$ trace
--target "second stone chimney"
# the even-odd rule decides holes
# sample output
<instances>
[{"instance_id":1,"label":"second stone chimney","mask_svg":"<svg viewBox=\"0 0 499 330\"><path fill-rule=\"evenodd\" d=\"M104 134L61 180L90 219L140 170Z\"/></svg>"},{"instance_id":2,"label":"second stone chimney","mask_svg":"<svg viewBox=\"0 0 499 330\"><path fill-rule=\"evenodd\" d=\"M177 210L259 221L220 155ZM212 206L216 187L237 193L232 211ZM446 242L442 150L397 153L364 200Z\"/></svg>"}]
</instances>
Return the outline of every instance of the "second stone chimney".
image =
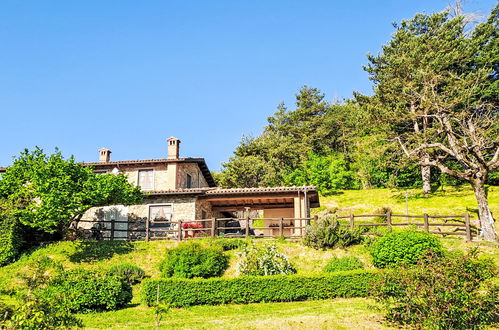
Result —
<instances>
[{"instance_id":1,"label":"second stone chimney","mask_svg":"<svg viewBox=\"0 0 499 330\"><path fill-rule=\"evenodd\" d=\"M179 157L179 146L181 142L179 139L172 136L167 139L168 149L168 159L178 159Z\"/></svg>"},{"instance_id":2,"label":"second stone chimney","mask_svg":"<svg viewBox=\"0 0 499 330\"><path fill-rule=\"evenodd\" d=\"M100 150L99 148L99 161L102 162L108 162L110 161L110 157L111 151L109 149L105 148L101 148Z\"/></svg>"}]
</instances>

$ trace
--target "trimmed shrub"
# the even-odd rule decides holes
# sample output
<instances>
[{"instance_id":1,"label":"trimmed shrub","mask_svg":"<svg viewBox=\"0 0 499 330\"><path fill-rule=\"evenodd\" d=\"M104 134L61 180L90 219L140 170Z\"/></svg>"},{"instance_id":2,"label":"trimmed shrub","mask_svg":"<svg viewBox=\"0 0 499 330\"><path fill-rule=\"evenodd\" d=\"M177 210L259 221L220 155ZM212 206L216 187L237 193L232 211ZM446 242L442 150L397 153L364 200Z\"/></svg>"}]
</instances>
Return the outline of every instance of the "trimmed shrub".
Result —
<instances>
[{"instance_id":1,"label":"trimmed shrub","mask_svg":"<svg viewBox=\"0 0 499 330\"><path fill-rule=\"evenodd\" d=\"M248 245L247 241L242 239L228 238L217 238L210 241L210 245L221 247L223 251L226 251L233 250L246 247Z\"/></svg>"},{"instance_id":2,"label":"trimmed shrub","mask_svg":"<svg viewBox=\"0 0 499 330\"><path fill-rule=\"evenodd\" d=\"M345 247L352 245L359 244L362 242L362 235L366 229L359 227L352 230L350 228L340 225L336 218L336 215L328 215L315 222L307 228L303 242L304 245L317 249L335 248L336 246Z\"/></svg>"},{"instance_id":3,"label":"trimmed shrub","mask_svg":"<svg viewBox=\"0 0 499 330\"><path fill-rule=\"evenodd\" d=\"M160 268L163 277L169 277L192 278L198 277L207 278L221 276L228 267L229 256L223 254L222 248L213 246L205 247L197 243L189 242L172 249L168 250L164 259L160 264Z\"/></svg>"},{"instance_id":4,"label":"trimmed shrub","mask_svg":"<svg viewBox=\"0 0 499 330\"><path fill-rule=\"evenodd\" d=\"M145 272L138 266L126 263L115 265L108 270L108 275L120 276L124 277L131 285L139 283L145 276Z\"/></svg>"},{"instance_id":5,"label":"trimmed shrub","mask_svg":"<svg viewBox=\"0 0 499 330\"><path fill-rule=\"evenodd\" d=\"M263 246L257 246L253 243L250 247L246 247L243 251L237 254L240 259L237 266L239 274L244 275L259 276L272 275L276 275L280 274L285 275L296 273L296 270L285 255L277 251L277 247L273 244L266 244Z\"/></svg>"},{"instance_id":6,"label":"trimmed shrub","mask_svg":"<svg viewBox=\"0 0 499 330\"><path fill-rule=\"evenodd\" d=\"M145 280L143 285L143 300L150 305L156 303L157 292L159 292L159 300L177 307L184 307L192 305L212 305L232 303L240 304L266 302L279 302L330 299L337 297L364 297L368 295L372 285L377 279L379 275L379 270L363 270L313 276L291 275L259 276L247 276L231 278L193 279L171 279Z\"/></svg>"},{"instance_id":7,"label":"trimmed shrub","mask_svg":"<svg viewBox=\"0 0 499 330\"><path fill-rule=\"evenodd\" d=\"M426 232L411 230L402 230L404 231L394 232L382 237L375 241L371 248L371 254L374 266L381 268L402 264L415 264L420 259L424 257L428 252L430 250L436 254L440 254L444 251L438 238Z\"/></svg>"},{"instance_id":8,"label":"trimmed shrub","mask_svg":"<svg viewBox=\"0 0 499 330\"><path fill-rule=\"evenodd\" d=\"M68 294L70 298L66 302L73 312L83 312L109 310L115 310L129 303L132 298L132 289L130 284L122 277L109 275L81 269L77 269L64 272L57 278L44 290L47 297L52 297L61 292Z\"/></svg>"},{"instance_id":9,"label":"trimmed shrub","mask_svg":"<svg viewBox=\"0 0 499 330\"><path fill-rule=\"evenodd\" d=\"M408 325L433 329L474 329L499 322L499 286L488 281L496 275L496 270L491 260L480 260L477 256L475 251L470 253L445 257L439 257L431 254L425 259L419 261L417 266L403 265L381 276L378 285L374 286L373 294L377 300L385 303L387 312L386 319L403 326Z\"/></svg>"},{"instance_id":10,"label":"trimmed shrub","mask_svg":"<svg viewBox=\"0 0 499 330\"><path fill-rule=\"evenodd\" d=\"M349 271L352 270L363 269L364 265L360 259L354 256L349 256L347 257L343 257L341 258L335 257L329 261L324 270L326 272Z\"/></svg>"}]
</instances>

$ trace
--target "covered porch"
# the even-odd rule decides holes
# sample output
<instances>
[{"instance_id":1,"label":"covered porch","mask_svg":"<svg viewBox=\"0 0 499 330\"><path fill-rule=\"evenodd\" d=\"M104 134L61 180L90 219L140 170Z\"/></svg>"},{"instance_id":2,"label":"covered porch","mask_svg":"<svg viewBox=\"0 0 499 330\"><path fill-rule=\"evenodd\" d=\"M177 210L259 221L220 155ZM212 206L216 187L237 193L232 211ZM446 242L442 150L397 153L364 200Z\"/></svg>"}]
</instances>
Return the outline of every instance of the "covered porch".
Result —
<instances>
[{"instance_id":1,"label":"covered porch","mask_svg":"<svg viewBox=\"0 0 499 330\"><path fill-rule=\"evenodd\" d=\"M319 196L314 186L304 186L302 187L245 188L235 189L213 189L198 197L199 204L209 205L213 222L212 226L215 226L214 235L230 236L236 227L226 225L231 221L239 222L238 235L261 237L300 237L304 234L305 228L311 221L310 212L312 208L319 207Z\"/></svg>"}]
</instances>

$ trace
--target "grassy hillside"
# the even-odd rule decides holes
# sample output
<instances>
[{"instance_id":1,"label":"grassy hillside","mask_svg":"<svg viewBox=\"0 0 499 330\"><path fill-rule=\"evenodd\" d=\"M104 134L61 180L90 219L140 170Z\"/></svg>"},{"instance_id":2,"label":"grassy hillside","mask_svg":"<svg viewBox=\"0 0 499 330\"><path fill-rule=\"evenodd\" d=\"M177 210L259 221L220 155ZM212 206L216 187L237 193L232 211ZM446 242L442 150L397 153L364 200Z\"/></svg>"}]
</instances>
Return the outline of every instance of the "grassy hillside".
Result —
<instances>
[{"instance_id":1,"label":"grassy hillside","mask_svg":"<svg viewBox=\"0 0 499 330\"><path fill-rule=\"evenodd\" d=\"M354 327L358 328L381 329L385 327L380 321L383 313L371 299L352 298L327 301L313 301L243 305L197 306L186 309L171 309L165 317L162 326L166 328L191 328L195 329L228 328L252 329L257 328L279 329L284 328L303 328L318 329L331 328L346 329ZM14 264L0 268L0 299L11 299L7 294L14 285L25 267L37 257L47 256L61 263L67 269L79 267L104 270L115 264L129 262L137 265L146 271L147 276L159 277L158 265L167 249L176 246L178 242L157 241L153 242L62 242L50 244L24 256ZM141 285L134 286L134 298L129 307L116 311L110 312L80 315L87 328L109 328L152 329L154 325L154 310L142 304L140 298ZM346 249L319 251L304 246L299 243L274 240L280 251L284 252L295 266L300 274L309 274L320 273L328 260L334 256L355 255L362 259L368 268L372 267L368 250L363 246L353 246ZM442 239L443 244L450 250L463 250L476 245L454 238ZM236 275L236 261L235 251L228 251L231 257L231 264L224 276L231 277ZM479 248L487 254L493 256L499 263L499 254L497 249L486 247ZM205 240L201 244L208 244L209 240ZM262 240L256 244L265 244Z\"/></svg>"},{"instance_id":2,"label":"grassy hillside","mask_svg":"<svg viewBox=\"0 0 499 330\"><path fill-rule=\"evenodd\" d=\"M341 329L358 328L381 329L386 327L381 323L383 311L370 299L357 298L353 299L337 299L329 301L312 301L281 303L211 306L197 306L186 309L171 309L162 322L162 328L191 328L195 329L224 328L252 329L257 328L279 329L302 328L319 329L330 328ZM156 277L160 275L158 266L166 251L179 243L172 241L135 242L61 242L48 244L26 254L17 262L5 267L0 267L0 299L10 300L9 293L26 267L37 257L47 256L61 263L66 269L79 268L106 270L113 265L126 262L134 264L145 270L147 276ZM354 214L371 213L381 206L386 206L398 213L405 213L405 196L403 191L384 189L377 190L345 191L321 199L322 209L335 209L341 214ZM342 249L319 251L304 246L300 243L277 240L272 240L283 253L287 255L296 268L299 274L320 274L327 262L334 256L357 256L364 262L367 268L373 268L367 247L360 245ZM101 313L80 315L87 328L109 328L150 329L154 328L154 310L142 304L140 299L141 285L134 286L134 297L132 303L126 308L117 311ZM466 212L474 212L476 208L472 192L468 189L454 189L449 188L437 192L428 198L419 197L416 190L409 191L409 214L458 214ZM459 237L450 237L441 240L448 250L465 250L477 245L473 243L466 243ZM499 187L490 187L490 202L494 213L499 217ZM236 276L236 268L237 260L236 251L228 251L231 257L230 266L223 276L228 277ZM492 257L499 265L499 249L481 246L480 250ZM209 244L210 239L198 241L202 244ZM256 240L257 244L265 244L263 240Z\"/></svg>"},{"instance_id":3,"label":"grassy hillside","mask_svg":"<svg viewBox=\"0 0 499 330\"><path fill-rule=\"evenodd\" d=\"M423 197L420 189L399 190L395 189L346 190L340 191L336 195L320 197L321 207L313 211L316 214L322 211L335 211L340 215L357 214L372 214L382 207L389 207L393 213L400 214L406 214L407 210L409 215L421 215L425 213L432 215L460 215L465 213L469 213L473 216L472 220L478 220L478 214L477 204L472 189L467 186L462 187L442 187L428 197ZM495 218L499 218L499 186L489 186L489 205ZM495 221L496 231L499 232L499 221Z\"/></svg>"},{"instance_id":4,"label":"grassy hillside","mask_svg":"<svg viewBox=\"0 0 499 330\"><path fill-rule=\"evenodd\" d=\"M477 206L473 191L468 186L456 188L452 187L443 187L426 198L421 195L421 189L415 189L404 190L388 189L352 190L339 191L336 195L321 197L321 209L337 210L339 214L346 215L351 213L358 214L367 214L373 212L383 206L390 207L394 213L406 214L406 191L408 196L408 203L407 203L409 214L419 215L425 213L432 215L453 215L462 214L467 212L476 216L478 215ZM489 189L489 204L494 214L499 217L499 186L491 186Z\"/></svg>"}]
</instances>

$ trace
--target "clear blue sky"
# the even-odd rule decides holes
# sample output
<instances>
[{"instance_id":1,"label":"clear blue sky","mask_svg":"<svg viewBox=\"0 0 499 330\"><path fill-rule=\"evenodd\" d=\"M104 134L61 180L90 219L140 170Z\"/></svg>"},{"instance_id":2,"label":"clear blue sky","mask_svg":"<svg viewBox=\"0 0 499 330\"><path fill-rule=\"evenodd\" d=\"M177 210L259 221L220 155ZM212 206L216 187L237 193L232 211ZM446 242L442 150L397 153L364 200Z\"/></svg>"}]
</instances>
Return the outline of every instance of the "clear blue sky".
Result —
<instances>
[{"instance_id":1,"label":"clear blue sky","mask_svg":"<svg viewBox=\"0 0 499 330\"><path fill-rule=\"evenodd\" d=\"M0 165L6 166L23 148L38 145L50 153L57 145L65 155L73 154L79 161L96 161L99 147L111 148L113 160L161 158L166 156L166 138L173 135L182 139L181 156L205 157L211 170L219 170L221 162L227 160L243 135L258 135L280 101L291 105L298 89L304 85L320 88L330 100L350 97L353 90L369 93L372 87L361 65L366 64L366 52L376 53L382 44L388 41L393 30L391 23L412 17L415 13L439 11L449 5L447 0L310 1L163 1L87 0L75 1L1 0L0 8ZM486 15L497 1L470 1L464 7L469 11L480 11Z\"/></svg>"}]
</instances>

